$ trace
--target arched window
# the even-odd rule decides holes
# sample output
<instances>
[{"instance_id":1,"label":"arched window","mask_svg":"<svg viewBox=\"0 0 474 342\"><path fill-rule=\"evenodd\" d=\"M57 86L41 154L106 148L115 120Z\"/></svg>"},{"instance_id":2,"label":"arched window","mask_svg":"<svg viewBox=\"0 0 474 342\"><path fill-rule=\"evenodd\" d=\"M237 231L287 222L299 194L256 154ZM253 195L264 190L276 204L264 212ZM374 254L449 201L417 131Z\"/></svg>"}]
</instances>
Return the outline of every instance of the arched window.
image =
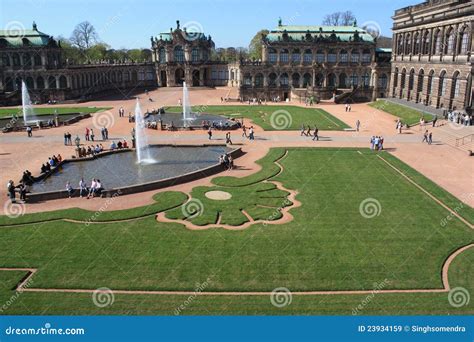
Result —
<instances>
[{"instance_id":1,"label":"arched window","mask_svg":"<svg viewBox=\"0 0 474 342\"><path fill-rule=\"evenodd\" d=\"M23 64L24 68L30 68L31 66L31 55L28 53L24 53L23 56Z\"/></svg>"},{"instance_id":2,"label":"arched window","mask_svg":"<svg viewBox=\"0 0 474 342\"><path fill-rule=\"evenodd\" d=\"M292 53L292 57L291 59L293 63L300 63L301 59L301 53L299 49L294 49Z\"/></svg>"},{"instance_id":3,"label":"arched window","mask_svg":"<svg viewBox=\"0 0 474 342\"><path fill-rule=\"evenodd\" d=\"M414 84L414 80L415 72L413 68L410 72L409 77L408 86L408 90L413 90Z\"/></svg>"},{"instance_id":4,"label":"arched window","mask_svg":"<svg viewBox=\"0 0 474 342\"><path fill-rule=\"evenodd\" d=\"M469 31L467 27L464 27L460 33L460 39L461 45L460 43L459 53L461 54L465 54L468 52L469 46L469 42L470 38L469 35Z\"/></svg>"},{"instance_id":5,"label":"arched window","mask_svg":"<svg viewBox=\"0 0 474 342\"><path fill-rule=\"evenodd\" d=\"M282 49L280 52L280 62L283 63L288 63L289 61L289 51L286 49Z\"/></svg>"},{"instance_id":6,"label":"arched window","mask_svg":"<svg viewBox=\"0 0 474 342\"><path fill-rule=\"evenodd\" d=\"M180 46L176 46L174 49L174 61L177 62L184 62L185 57L184 56L184 52L182 47Z\"/></svg>"},{"instance_id":7,"label":"arched window","mask_svg":"<svg viewBox=\"0 0 474 342\"><path fill-rule=\"evenodd\" d=\"M402 35L398 35L397 38L397 54L399 55L403 54L403 37Z\"/></svg>"},{"instance_id":8,"label":"arched window","mask_svg":"<svg viewBox=\"0 0 474 342\"><path fill-rule=\"evenodd\" d=\"M18 53L13 53L12 56L12 61L13 66L20 66L20 57Z\"/></svg>"},{"instance_id":9,"label":"arched window","mask_svg":"<svg viewBox=\"0 0 474 342\"><path fill-rule=\"evenodd\" d=\"M292 86L295 88L299 88L300 80L300 75L298 73L294 73L292 76Z\"/></svg>"},{"instance_id":10,"label":"arched window","mask_svg":"<svg viewBox=\"0 0 474 342\"><path fill-rule=\"evenodd\" d=\"M401 73L401 78L400 85L401 89L404 89L405 88L406 80L406 71L404 68Z\"/></svg>"},{"instance_id":11,"label":"arched window","mask_svg":"<svg viewBox=\"0 0 474 342\"><path fill-rule=\"evenodd\" d=\"M5 66L10 66L10 60L8 54L4 53L2 55L2 65Z\"/></svg>"},{"instance_id":12,"label":"arched window","mask_svg":"<svg viewBox=\"0 0 474 342\"><path fill-rule=\"evenodd\" d=\"M439 87L438 96L444 96L446 92L447 86L447 84L446 71L442 71L439 78Z\"/></svg>"},{"instance_id":13,"label":"arched window","mask_svg":"<svg viewBox=\"0 0 474 342\"><path fill-rule=\"evenodd\" d=\"M44 89L45 87L45 85L43 77L39 76L38 76L36 80L37 89Z\"/></svg>"},{"instance_id":14,"label":"arched window","mask_svg":"<svg viewBox=\"0 0 474 342\"><path fill-rule=\"evenodd\" d=\"M269 86L272 87L276 87L276 85L277 75L274 73L270 73L269 78Z\"/></svg>"},{"instance_id":15,"label":"arched window","mask_svg":"<svg viewBox=\"0 0 474 342\"><path fill-rule=\"evenodd\" d=\"M347 63L348 61L348 52L345 50L341 50L340 53L340 62L343 63Z\"/></svg>"},{"instance_id":16,"label":"arched window","mask_svg":"<svg viewBox=\"0 0 474 342\"><path fill-rule=\"evenodd\" d=\"M422 53L426 55L428 55L430 52L430 36L429 31L427 31L424 33L423 44L423 49Z\"/></svg>"},{"instance_id":17,"label":"arched window","mask_svg":"<svg viewBox=\"0 0 474 342\"><path fill-rule=\"evenodd\" d=\"M159 63L166 63L166 51L164 47L161 47L159 50Z\"/></svg>"},{"instance_id":18,"label":"arched window","mask_svg":"<svg viewBox=\"0 0 474 342\"><path fill-rule=\"evenodd\" d=\"M459 76L459 72L456 71L453 76L452 81L452 87L451 94L451 98L455 98L459 97L460 93L460 85Z\"/></svg>"},{"instance_id":19,"label":"arched window","mask_svg":"<svg viewBox=\"0 0 474 342\"><path fill-rule=\"evenodd\" d=\"M335 87L336 83L336 78L335 74L332 73L328 75L328 77L327 81L328 87Z\"/></svg>"},{"instance_id":20,"label":"arched window","mask_svg":"<svg viewBox=\"0 0 474 342\"><path fill-rule=\"evenodd\" d=\"M64 89L67 88L67 80L65 76L63 74L61 77L60 75L59 82L59 87L60 89Z\"/></svg>"},{"instance_id":21,"label":"arched window","mask_svg":"<svg viewBox=\"0 0 474 342\"><path fill-rule=\"evenodd\" d=\"M328 63L335 63L337 62L337 58L336 51L332 49L330 51L329 49L328 56Z\"/></svg>"},{"instance_id":22,"label":"arched window","mask_svg":"<svg viewBox=\"0 0 474 342\"><path fill-rule=\"evenodd\" d=\"M289 77L287 73L282 73L284 74L280 75L280 86L281 86L285 87L289 85Z\"/></svg>"},{"instance_id":23,"label":"arched window","mask_svg":"<svg viewBox=\"0 0 474 342\"><path fill-rule=\"evenodd\" d=\"M339 87L344 88L348 87L347 86L347 77L345 73L341 73L339 76Z\"/></svg>"},{"instance_id":24,"label":"arched window","mask_svg":"<svg viewBox=\"0 0 474 342\"><path fill-rule=\"evenodd\" d=\"M359 63L360 61L360 54L359 50L352 50L351 55L351 63Z\"/></svg>"},{"instance_id":25,"label":"arched window","mask_svg":"<svg viewBox=\"0 0 474 342\"><path fill-rule=\"evenodd\" d=\"M441 51L442 45L442 38L440 30L439 30L435 33L434 38L434 54L439 54L443 51Z\"/></svg>"},{"instance_id":26,"label":"arched window","mask_svg":"<svg viewBox=\"0 0 474 342\"><path fill-rule=\"evenodd\" d=\"M25 81L26 85L28 89L34 89L34 81L32 77L27 77Z\"/></svg>"},{"instance_id":27,"label":"arched window","mask_svg":"<svg viewBox=\"0 0 474 342\"><path fill-rule=\"evenodd\" d=\"M56 78L54 76L50 76L48 79L48 85L50 89L57 89L57 87Z\"/></svg>"},{"instance_id":28,"label":"arched window","mask_svg":"<svg viewBox=\"0 0 474 342\"><path fill-rule=\"evenodd\" d=\"M324 82L324 78L323 74L319 73L316 76L316 86L321 87L323 86Z\"/></svg>"},{"instance_id":29,"label":"arched window","mask_svg":"<svg viewBox=\"0 0 474 342\"><path fill-rule=\"evenodd\" d=\"M362 62L365 63L370 63L371 61L371 56L372 58L371 51L368 49L364 49L362 55Z\"/></svg>"},{"instance_id":30,"label":"arched window","mask_svg":"<svg viewBox=\"0 0 474 342\"><path fill-rule=\"evenodd\" d=\"M412 51L411 39L411 35L409 34L407 34L405 38L405 54L407 55L411 53Z\"/></svg>"},{"instance_id":31,"label":"arched window","mask_svg":"<svg viewBox=\"0 0 474 342\"><path fill-rule=\"evenodd\" d=\"M310 49L306 49L304 53L303 62L306 64L311 64L313 59L312 52Z\"/></svg>"},{"instance_id":32,"label":"arched window","mask_svg":"<svg viewBox=\"0 0 474 342\"><path fill-rule=\"evenodd\" d=\"M395 89L398 85L398 70L399 72L398 68L395 68L394 74L393 77L394 77L393 82L393 86Z\"/></svg>"},{"instance_id":33,"label":"arched window","mask_svg":"<svg viewBox=\"0 0 474 342\"><path fill-rule=\"evenodd\" d=\"M276 63L277 61L277 53L275 49L271 48L269 48L268 51L268 59L270 63Z\"/></svg>"},{"instance_id":34,"label":"arched window","mask_svg":"<svg viewBox=\"0 0 474 342\"><path fill-rule=\"evenodd\" d=\"M359 82L359 78L357 74L353 73L351 76L351 85L353 86L357 86Z\"/></svg>"},{"instance_id":35,"label":"arched window","mask_svg":"<svg viewBox=\"0 0 474 342\"><path fill-rule=\"evenodd\" d=\"M255 86L258 87L263 87L263 82L264 78L262 73L259 73L255 75Z\"/></svg>"},{"instance_id":36,"label":"arched window","mask_svg":"<svg viewBox=\"0 0 474 342\"><path fill-rule=\"evenodd\" d=\"M248 73L244 75L243 82L244 86L251 86L252 84L252 76Z\"/></svg>"},{"instance_id":37,"label":"arched window","mask_svg":"<svg viewBox=\"0 0 474 342\"><path fill-rule=\"evenodd\" d=\"M433 78L434 72L432 69L428 75L427 86L427 92L428 96L432 94L431 93L433 86L434 76Z\"/></svg>"},{"instance_id":38,"label":"arched window","mask_svg":"<svg viewBox=\"0 0 474 342\"><path fill-rule=\"evenodd\" d=\"M303 77L303 87L305 87L305 88L312 85L311 76L309 73L305 73Z\"/></svg>"},{"instance_id":39,"label":"arched window","mask_svg":"<svg viewBox=\"0 0 474 342\"><path fill-rule=\"evenodd\" d=\"M317 50L316 55L316 62L319 63L324 63L325 61L325 54L323 50Z\"/></svg>"},{"instance_id":40,"label":"arched window","mask_svg":"<svg viewBox=\"0 0 474 342\"><path fill-rule=\"evenodd\" d=\"M382 89L386 89L387 87L388 82L388 78L386 74L382 74L378 79L378 88Z\"/></svg>"},{"instance_id":41,"label":"arched window","mask_svg":"<svg viewBox=\"0 0 474 342\"><path fill-rule=\"evenodd\" d=\"M362 85L365 87L369 87L370 85L370 75L368 73L364 73L366 74L362 75Z\"/></svg>"},{"instance_id":42,"label":"arched window","mask_svg":"<svg viewBox=\"0 0 474 342\"><path fill-rule=\"evenodd\" d=\"M423 90L424 84L423 86L424 78L424 71L425 70L421 69L418 74L417 91L419 93L423 91Z\"/></svg>"},{"instance_id":43,"label":"arched window","mask_svg":"<svg viewBox=\"0 0 474 342\"><path fill-rule=\"evenodd\" d=\"M414 54L416 55L420 53L421 49L420 50L421 45L420 34L417 32L414 37Z\"/></svg>"},{"instance_id":44,"label":"arched window","mask_svg":"<svg viewBox=\"0 0 474 342\"><path fill-rule=\"evenodd\" d=\"M191 56L192 62L198 62L200 60L199 51L200 53L199 48L195 47L192 50Z\"/></svg>"},{"instance_id":45,"label":"arched window","mask_svg":"<svg viewBox=\"0 0 474 342\"><path fill-rule=\"evenodd\" d=\"M455 42L455 32L453 28L451 28L448 32L446 36L446 43L447 41L445 52L448 55L452 55L454 54Z\"/></svg>"}]
</instances>

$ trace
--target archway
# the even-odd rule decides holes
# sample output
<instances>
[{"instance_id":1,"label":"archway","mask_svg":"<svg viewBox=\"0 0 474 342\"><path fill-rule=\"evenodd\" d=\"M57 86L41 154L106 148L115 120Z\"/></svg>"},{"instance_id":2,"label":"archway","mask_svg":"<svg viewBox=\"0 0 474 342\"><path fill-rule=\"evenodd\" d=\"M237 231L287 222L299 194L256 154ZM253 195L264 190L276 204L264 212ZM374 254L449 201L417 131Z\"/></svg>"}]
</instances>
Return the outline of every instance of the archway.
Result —
<instances>
[{"instance_id":1,"label":"archway","mask_svg":"<svg viewBox=\"0 0 474 342\"><path fill-rule=\"evenodd\" d=\"M161 86L163 87L167 87L167 77L165 69L164 71L163 69L160 73L161 82Z\"/></svg>"},{"instance_id":2,"label":"archway","mask_svg":"<svg viewBox=\"0 0 474 342\"><path fill-rule=\"evenodd\" d=\"M176 85L181 86L182 86L184 81L185 81L185 74L183 69L181 68L179 68L175 70L175 81Z\"/></svg>"},{"instance_id":3,"label":"archway","mask_svg":"<svg viewBox=\"0 0 474 342\"><path fill-rule=\"evenodd\" d=\"M192 74L192 85L195 87L200 86L200 71L198 70L194 70Z\"/></svg>"}]
</instances>

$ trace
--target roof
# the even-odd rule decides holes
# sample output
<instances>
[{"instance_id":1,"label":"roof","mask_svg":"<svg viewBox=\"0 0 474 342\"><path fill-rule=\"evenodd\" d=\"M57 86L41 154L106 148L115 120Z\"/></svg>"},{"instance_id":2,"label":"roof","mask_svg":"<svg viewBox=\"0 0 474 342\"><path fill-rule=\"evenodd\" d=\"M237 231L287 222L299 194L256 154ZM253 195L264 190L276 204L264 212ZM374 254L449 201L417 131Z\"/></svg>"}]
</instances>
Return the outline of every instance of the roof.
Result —
<instances>
[{"instance_id":1,"label":"roof","mask_svg":"<svg viewBox=\"0 0 474 342\"><path fill-rule=\"evenodd\" d=\"M33 29L20 29L0 30L0 41L3 41L7 43L6 45L12 47L21 47L26 45L37 46L35 47L43 46L47 46L50 42L52 38L48 35L38 30L36 25L37 24L33 23Z\"/></svg>"},{"instance_id":2,"label":"roof","mask_svg":"<svg viewBox=\"0 0 474 342\"><path fill-rule=\"evenodd\" d=\"M390 48L376 48L376 52L389 53L393 52L392 51L392 49Z\"/></svg>"},{"instance_id":3,"label":"roof","mask_svg":"<svg viewBox=\"0 0 474 342\"><path fill-rule=\"evenodd\" d=\"M374 38L364 29L356 26L307 26L285 25L280 25L269 33L266 38L268 42L274 42L284 40L282 35L287 34L288 40L293 41L299 41L308 40L307 35L311 35L310 39L324 39L329 40L334 39L338 41L357 41L374 42ZM334 33L335 37L331 37ZM359 38L355 38L356 34Z\"/></svg>"}]
</instances>

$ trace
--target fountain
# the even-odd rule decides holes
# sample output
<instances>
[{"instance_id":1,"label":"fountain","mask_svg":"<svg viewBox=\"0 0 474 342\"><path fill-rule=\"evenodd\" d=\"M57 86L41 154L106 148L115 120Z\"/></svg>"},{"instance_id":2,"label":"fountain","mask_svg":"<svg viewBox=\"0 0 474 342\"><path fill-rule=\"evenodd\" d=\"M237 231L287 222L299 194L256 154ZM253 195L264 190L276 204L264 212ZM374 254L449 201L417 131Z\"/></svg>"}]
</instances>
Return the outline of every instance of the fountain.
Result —
<instances>
[{"instance_id":1,"label":"fountain","mask_svg":"<svg viewBox=\"0 0 474 342\"><path fill-rule=\"evenodd\" d=\"M35 117L34 111L32 106L31 101L26 84L23 80L22 83L22 108L24 125L28 125L36 122Z\"/></svg>"},{"instance_id":2,"label":"fountain","mask_svg":"<svg viewBox=\"0 0 474 342\"><path fill-rule=\"evenodd\" d=\"M152 157L151 159L145 128L145 122L143 116L138 98L137 98L136 102L135 111L135 134L136 148L137 162L140 164L152 164L156 162Z\"/></svg>"},{"instance_id":3,"label":"fountain","mask_svg":"<svg viewBox=\"0 0 474 342\"><path fill-rule=\"evenodd\" d=\"M191 110L191 107L189 99L188 89L186 85L186 82L183 82L183 100L182 104L183 110L183 123L186 128L188 126L188 122L195 120L195 118Z\"/></svg>"}]
</instances>

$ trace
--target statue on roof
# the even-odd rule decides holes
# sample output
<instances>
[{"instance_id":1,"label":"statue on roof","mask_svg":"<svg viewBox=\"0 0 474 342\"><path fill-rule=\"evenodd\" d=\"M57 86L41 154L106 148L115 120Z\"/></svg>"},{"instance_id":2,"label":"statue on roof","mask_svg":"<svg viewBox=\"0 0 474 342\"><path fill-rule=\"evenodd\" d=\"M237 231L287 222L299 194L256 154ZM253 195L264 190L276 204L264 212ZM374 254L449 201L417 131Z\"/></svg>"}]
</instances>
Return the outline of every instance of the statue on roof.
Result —
<instances>
[{"instance_id":1,"label":"statue on roof","mask_svg":"<svg viewBox=\"0 0 474 342\"><path fill-rule=\"evenodd\" d=\"M176 21L177 27L178 31L180 28L180 21L178 20Z\"/></svg>"},{"instance_id":2,"label":"statue on roof","mask_svg":"<svg viewBox=\"0 0 474 342\"><path fill-rule=\"evenodd\" d=\"M35 21L34 20L32 26L33 30L37 31L37 25Z\"/></svg>"},{"instance_id":3,"label":"statue on roof","mask_svg":"<svg viewBox=\"0 0 474 342\"><path fill-rule=\"evenodd\" d=\"M278 22L278 27L281 27L282 25L282 19L280 16Z\"/></svg>"},{"instance_id":4,"label":"statue on roof","mask_svg":"<svg viewBox=\"0 0 474 342\"><path fill-rule=\"evenodd\" d=\"M354 18L353 27L357 27L357 19L355 19Z\"/></svg>"}]
</instances>

